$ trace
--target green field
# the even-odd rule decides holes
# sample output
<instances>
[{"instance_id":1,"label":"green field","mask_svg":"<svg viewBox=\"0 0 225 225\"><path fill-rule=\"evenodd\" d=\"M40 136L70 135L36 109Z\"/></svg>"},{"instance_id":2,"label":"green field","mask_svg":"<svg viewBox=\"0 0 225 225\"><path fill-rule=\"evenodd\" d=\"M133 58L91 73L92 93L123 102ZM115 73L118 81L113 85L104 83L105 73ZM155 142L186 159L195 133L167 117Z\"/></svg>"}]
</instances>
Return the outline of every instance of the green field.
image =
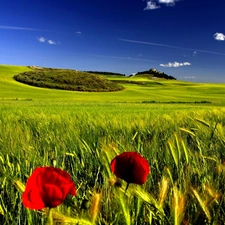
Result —
<instances>
[{"instance_id":1,"label":"green field","mask_svg":"<svg viewBox=\"0 0 225 225\"><path fill-rule=\"evenodd\" d=\"M45 224L46 211L32 211L24 207L21 203L21 196L28 177L37 166L54 165L68 172L76 184L77 196L68 198L63 204L53 210L53 217L55 224L194 224L224 224L225 218L225 163L225 84L203 84L180 81L158 80L150 80L143 76L133 77L107 76L108 79L117 80L126 88L122 91L112 92L79 92L39 88L20 83L14 80L13 76L19 73L30 70L28 67L0 65L0 217L0 224ZM145 184L140 186L131 183L125 194L125 181L116 181L116 177L111 172L109 166L112 159L118 154L126 151L138 151L149 161L151 172ZM142 84L134 83L128 81L144 82Z\"/></svg>"},{"instance_id":2,"label":"green field","mask_svg":"<svg viewBox=\"0 0 225 225\"><path fill-rule=\"evenodd\" d=\"M163 102L178 101L185 102L206 101L210 101L214 105L224 105L225 101L224 95L225 93L224 84L201 84L178 81L156 80L149 80L148 78L139 76L135 77L126 78L119 76L109 76L109 79L120 80L141 81L145 83L144 85L131 84L127 83L122 83L126 90L112 93L99 93L77 92L57 90L38 88L19 83L12 79L14 75L30 69L26 67L12 66L6 66L2 65L0 68L0 79L1 83L0 96L0 100L32 100L36 102L39 101L57 101L81 103L99 102L102 103L141 103L144 101L158 101Z\"/></svg>"}]
</instances>

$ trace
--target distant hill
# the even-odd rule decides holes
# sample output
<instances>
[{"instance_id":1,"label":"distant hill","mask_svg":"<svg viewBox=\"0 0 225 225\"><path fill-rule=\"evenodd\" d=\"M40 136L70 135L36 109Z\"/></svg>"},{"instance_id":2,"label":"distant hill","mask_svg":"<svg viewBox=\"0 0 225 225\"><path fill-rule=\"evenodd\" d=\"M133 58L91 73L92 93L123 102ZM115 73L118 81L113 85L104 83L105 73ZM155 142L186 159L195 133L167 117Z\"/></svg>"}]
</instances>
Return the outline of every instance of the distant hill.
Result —
<instances>
[{"instance_id":1,"label":"distant hill","mask_svg":"<svg viewBox=\"0 0 225 225\"><path fill-rule=\"evenodd\" d=\"M116 76L127 76L124 74L112 72L98 71L83 71L85 72L95 74L103 75Z\"/></svg>"},{"instance_id":2,"label":"distant hill","mask_svg":"<svg viewBox=\"0 0 225 225\"><path fill-rule=\"evenodd\" d=\"M58 89L77 91L100 92L104 92L119 91L124 89L124 87L107 79L102 76L95 74L88 73L75 70L59 69L46 68L35 66L30 66L31 71L24 72L14 76L14 79L19 82L38 87Z\"/></svg>"},{"instance_id":3,"label":"distant hill","mask_svg":"<svg viewBox=\"0 0 225 225\"><path fill-rule=\"evenodd\" d=\"M153 68L150 69L150 70L139 72L134 75L129 75L132 76L147 75L151 75L152 77L165 79L170 80L176 80L176 78L172 76L168 75L163 72L161 72Z\"/></svg>"}]
</instances>

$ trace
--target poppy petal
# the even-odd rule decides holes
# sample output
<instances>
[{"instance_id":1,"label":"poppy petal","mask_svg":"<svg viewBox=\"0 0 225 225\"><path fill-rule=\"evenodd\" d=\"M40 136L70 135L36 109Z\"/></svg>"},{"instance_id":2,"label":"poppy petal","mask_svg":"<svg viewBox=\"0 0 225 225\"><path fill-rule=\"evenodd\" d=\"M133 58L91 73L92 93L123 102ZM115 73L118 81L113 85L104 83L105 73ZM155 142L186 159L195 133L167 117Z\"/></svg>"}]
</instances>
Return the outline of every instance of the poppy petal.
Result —
<instances>
[{"instance_id":1,"label":"poppy petal","mask_svg":"<svg viewBox=\"0 0 225 225\"><path fill-rule=\"evenodd\" d=\"M45 206L45 207L49 207L51 208L56 207L62 203L65 199L66 195L64 198L62 191L57 186L50 184L45 184L42 188L42 198L44 202Z\"/></svg>"},{"instance_id":2,"label":"poppy petal","mask_svg":"<svg viewBox=\"0 0 225 225\"><path fill-rule=\"evenodd\" d=\"M60 188L62 192L63 198L64 198L69 194L75 196L76 194L76 190L74 184L75 183L71 183L69 184L65 184L60 186Z\"/></svg>"},{"instance_id":3,"label":"poppy petal","mask_svg":"<svg viewBox=\"0 0 225 225\"><path fill-rule=\"evenodd\" d=\"M22 195L22 204L27 208L34 210L40 210L44 208L45 206L45 205L42 199L41 192L40 188L34 187L34 188L24 192Z\"/></svg>"},{"instance_id":4,"label":"poppy petal","mask_svg":"<svg viewBox=\"0 0 225 225\"><path fill-rule=\"evenodd\" d=\"M114 158L111 164L111 169L112 171L117 177L122 179L129 183L130 177L129 179L130 173L130 169L131 169L129 164L128 163L124 163L124 158L122 157L118 157Z\"/></svg>"},{"instance_id":5,"label":"poppy petal","mask_svg":"<svg viewBox=\"0 0 225 225\"><path fill-rule=\"evenodd\" d=\"M28 179L26 186L25 191L22 196L23 205L28 208L33 209L41 209L45 207L55 207L61 204L65 199L68 194L76 195L75 183L71 180L70 176L67 172L62 170L58 168L51 167L45 166L47 167L37 167Z\"/></svg>"},{"instance_id":6,"label":"poppy petal","mask_svg":"<svg viewBox=\"0 0 225 225\"><path fill-rule=\"evenodd\" d=\"M41 171L42 173L41 169L42 169L41 167L37 167L33 172L31 176L28 179L26 186L26 190L28 190L32 189L37 186L41 186L42 184L42 176Z\"/></svg>"},{"instance_id":7,"label":"poppy petal","mask_svg":"<svg viewBox=\"0 0 225 225\"><path fill-rule=\"evenodd\" d=\"M54 184L58 186L60 186L62 184L70 184L72 181L69 174L65 171L61 170L62 169L52 167L48 167L44 172L42 176L43 176L44 182L45 183Z\"/></svg>"}]
</instances>

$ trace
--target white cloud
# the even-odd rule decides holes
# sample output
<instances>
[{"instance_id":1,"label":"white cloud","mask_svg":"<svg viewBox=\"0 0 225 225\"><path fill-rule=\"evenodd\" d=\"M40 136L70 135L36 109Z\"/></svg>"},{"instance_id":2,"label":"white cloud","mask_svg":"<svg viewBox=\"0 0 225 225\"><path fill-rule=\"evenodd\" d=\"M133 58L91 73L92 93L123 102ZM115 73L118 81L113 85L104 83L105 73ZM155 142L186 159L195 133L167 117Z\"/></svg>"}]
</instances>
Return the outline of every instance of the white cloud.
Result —
<instances>
[{"instance_id":1,"label":"white cloud","mask_svg":"<svg viewBox=\"0 0 225 225\"><path fill-rule=\"evenodd\" d=\"M4 26L0 25L0 29L16 30L21 30L36 31L43 31L43 30L31 28L23 27L18 27L8 26Z\"/></svg>"},{"instance_id":2,"label":"white cloud","mask_svg":"<svg viewBox=\"0 0 225 225\"><path fill-rule=\"evenodd\" d=\"M197 55L197 51L194 51L193 54L193 56L196 56Z\"/></svg>"},{"instance_id":3,"label":"white cloud","mask_svg":"<svg viewBox=\"0 0 225 225\"><path fill-rule=\"evenodd\" d=\"M38 40L39 42L43 43L47 40L43 37L39 37Z\"/></svg>"},{"instance_id":4,"label":"white cloud","mask_svg":"<svg viewBox=\"0 0 225 225\"><path fill-rule=\"evenodd\" d=\"M196 79L196 77L194 76L186 76L183 78L188 79Z\"/></svg>"},{"instance_id":5,"label":"white cloud","mask_svg":"<svg viewBox=\"0 0 225 225\"><path fill-rule=\"evenodd\" d=\"M83 34L79 31L77 31L76 34Z\"/></svg>"},{"instance_id":6,"label":"white cloud","mask_svg":"<svg viewBox=\"0 0 225 225\"><path fill-rule=\"evenodd\" d=\"M160 66L165 67L178 67L185 66L189 66L192 64L188 62L178 63L180 62L176 62L172 63L170 62L166 64L160 64Z\"/></svg>"},{"instance_id":7,"label":"white cloud","mask_svg":"<svg viewBox=\"0 0 225 225\"><path fill-rule=\"evenodd\" d=\"M178 0L147 0L147 4L146 8L143 9L146 10L152 10L157 9L161 7L159 4L166 4L168 6L174 6L176 1L180 1Z\"/></svg>"},{"instance_id":8,"label":"white cloud","mask_svg":"<svg viewBox=\"0 0 225 225\"><path fill-rule=\"evenodd\" d=\"M174 0L159 0L159 3L164 3L169 4L170 3L174 3Z\"/></svg>"},{"instance_id":9,"label":"white cloud","mask_svg":"<svg viewBox=\"0 0 225 225\"><path fill-rule=\"evenodd\" d=\"M175 5L175 1L178 1L176 0L159 0L158 2L161 4L166 4L171 6Z\"/></svg>"},{"instance_id":10,"label":"white cloud","mask_svg":"<svg viewBox=\"0 0 225 225\"><path fill-rule=\"evenodd\" d=\"M220 41L225 41L225 35L222 33L215 33L214 35L214 39Z\"/></svg>"},{"instance_id":11,"label":"white cloud","mask_svg":"<svg viewBox=\"0 0 225 225\"><path fill-rule=\"evenodd\" d=\"M48 40L48 43L52 45L56 44L57 43L51 40Z\"/></svg>"},{"instance_id":12,"label":"white cloud","mask_svg":"<svg viewBox=\"0 0 225 225\"><path fill-rule=\"evenodd\" d=\"M49 40L41 36L42 37L39 37L37 38L40 43L44 43L45 42L51 45L55 45L56 43L56 42L50 39ZM60 44L60 42L57 43Z\"/></svg>"},{"instance_id":13,"label":"white cloud","mask_svg":"<svg viewBox=\"0 0 225 225\"><path fill-rule=\"evenodd\" d=\"M146 8L143 9L146 10L152 10L160 8L161 7L154 2L150 1L148 1L147 4Z\"/></svg>"}]
</instances>

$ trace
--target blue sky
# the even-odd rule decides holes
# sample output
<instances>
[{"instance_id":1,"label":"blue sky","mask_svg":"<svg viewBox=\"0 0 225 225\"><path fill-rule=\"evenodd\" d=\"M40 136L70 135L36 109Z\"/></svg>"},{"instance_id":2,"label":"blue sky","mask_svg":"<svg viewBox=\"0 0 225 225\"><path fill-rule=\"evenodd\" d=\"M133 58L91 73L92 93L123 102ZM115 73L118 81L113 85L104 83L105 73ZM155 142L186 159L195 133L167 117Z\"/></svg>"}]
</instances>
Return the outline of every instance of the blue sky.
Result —
<instances>
[{"instance_id":1,"label":"blue sky","mask_svg":"<svg viewBox=\"0 0 225 225\"><path fill-rule=\"evenodd\" d=\"M0 64L27 65L36 65L48 67L67 68L81 70L91 70L117 72L129 74L154 68L182 80L198 82L225 82L225 0L118 0L4 0L0 0Z\"/></svg>"}]
</instances>

